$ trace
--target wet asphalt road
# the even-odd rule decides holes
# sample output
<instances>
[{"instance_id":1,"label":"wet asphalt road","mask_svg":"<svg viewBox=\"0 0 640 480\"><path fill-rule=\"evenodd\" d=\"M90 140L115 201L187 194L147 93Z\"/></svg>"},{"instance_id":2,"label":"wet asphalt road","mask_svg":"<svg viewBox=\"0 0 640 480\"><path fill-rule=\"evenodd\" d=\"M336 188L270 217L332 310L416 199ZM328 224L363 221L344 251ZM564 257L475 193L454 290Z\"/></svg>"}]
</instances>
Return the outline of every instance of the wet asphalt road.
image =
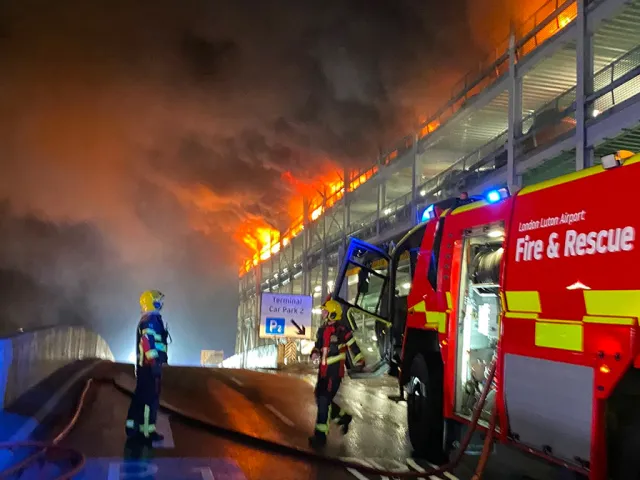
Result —
<instances>
[{"instance_id":1,"label":"wet asphalt road","mask_svg":"<svg viewBox=\"0 0 640 480\"><path fill-rule=\"evenodd\" d=\"M170 437L165 445L142 449L125 443L124 422L130 398L109 384L98 384L91 390L85 409L76 427L62 444L79 450L88 458L84 475L75 478L97 479L154 478L237 480L244 479L334 479L343 480L388 479L293 457L266 450L261 445L207 430L164 414L159 424ZM287 446L307 450L307 438L313 430L315 413L311 375L288 375L240 370L171 367L166 369L163 384L163 399L185 411L195 411L215 425ZM353 413L355 417L348 435L343 438L337 430L331 432L325 455L365 462L372 466L400 470L429 467L422 462L412 461L406 426L406 404L390 401L386 396L398 393L392 379L346 380L337 400ZM546 480L570 478L542 463L500 449L491 459L484 478L502 480ZM471 477L478 456L467 456L454 474L465 480ZM112 365L110 375L131 374L131 366ZM125 475L132 468L142 471L149 469L156 471L153 476ZM137 465L122 466L123 460L144 462ZM456 478L449 474L443 478Z\"/></svg>"}]
</instances>

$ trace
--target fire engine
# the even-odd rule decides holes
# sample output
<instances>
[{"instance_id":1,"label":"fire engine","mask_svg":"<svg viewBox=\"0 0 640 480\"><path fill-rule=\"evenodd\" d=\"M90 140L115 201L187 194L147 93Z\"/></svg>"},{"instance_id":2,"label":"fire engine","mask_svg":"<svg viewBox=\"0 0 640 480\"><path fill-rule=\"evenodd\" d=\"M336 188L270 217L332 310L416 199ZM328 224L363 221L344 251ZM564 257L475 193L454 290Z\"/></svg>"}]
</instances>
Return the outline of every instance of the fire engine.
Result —
<instances>
[{"instance_id":1,"label":"fire engine","mask_svg":"<svg viewBox=\"0 0 640 480\"><path fill-rule=\"evenodd\" d=\"M408 425L412 447L431 461L442 461L451 442L450 433L469 423L484 388L488 391L478 426L487 430L492 410L496 414L495 438L583 474L591 480L640 478L640 340L637 332L640 313L640 250L636 248L636 231L640 226L635 190L640 184L640 155L620 152L602 157L600 165L523 188L511 195L506 189L493 190L480 197L458 198L435 203L419 213L421 221L388 249L350 238L331 297L343 303L349 312L375 321L375 339L407 399ZM492 365L496 375L487 378Z\"/></svg>"}]
</instances>

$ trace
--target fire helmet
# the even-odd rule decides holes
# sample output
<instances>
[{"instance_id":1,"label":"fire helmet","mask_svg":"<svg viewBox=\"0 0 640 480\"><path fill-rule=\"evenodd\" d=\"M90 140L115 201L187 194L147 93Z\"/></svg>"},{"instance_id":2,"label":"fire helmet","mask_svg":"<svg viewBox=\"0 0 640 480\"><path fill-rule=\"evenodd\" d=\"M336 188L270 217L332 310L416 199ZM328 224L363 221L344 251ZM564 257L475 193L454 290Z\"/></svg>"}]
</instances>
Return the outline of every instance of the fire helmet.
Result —
<instances>
[{"instance_id":1,"label":"fire helmet","mask_svg":"<svg viewBox=\"0 0 640 480\"><path fill-rule=\"evenodd\" d=\"M140 297L140 304L142 312L146 313L148 312L159 311L162 309L164 300L164 294L157 290L149 290L142 293Z\"/></svg>"},{"instance_id":2,"label":"fire helmet","mask_svg":"<svg viewBox=\"0 0 640 480\"><path fill-rule=\"evenodd\" d=\"M341 320L343 312L341 304L337 301L332 299L328 299L322 306L323 314L330 322L337 321Z\"/></svg>"}]
</instances>

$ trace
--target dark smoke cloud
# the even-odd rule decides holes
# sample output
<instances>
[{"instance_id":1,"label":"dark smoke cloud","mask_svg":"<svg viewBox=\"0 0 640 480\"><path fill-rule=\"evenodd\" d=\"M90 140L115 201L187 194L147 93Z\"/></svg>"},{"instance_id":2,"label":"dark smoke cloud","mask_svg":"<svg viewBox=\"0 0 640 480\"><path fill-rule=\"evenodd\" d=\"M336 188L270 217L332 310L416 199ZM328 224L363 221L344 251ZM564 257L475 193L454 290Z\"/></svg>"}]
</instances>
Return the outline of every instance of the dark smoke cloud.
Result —
<instances>
[{"instance_id":1,"label":"dark smoke cloud","mask_svg":"<svg viewBox=\"0 0 640 480\"><path fill-rule=\"evenodd\" d=\"M377 153L415 126L418 115L437 107L444 92L485 46L475 46L464 1L391 0L302 2L298 1L176 1L74 0L59 2L17 0L0 2L0 159L0 197L11 200L2 210L4 318L16 324L83 318L105 334L118 354L128 354L131 325L137 315L137 293L146 288L165 289L176 335L190 355L178 355L179 361L198 361L192 353L202 348L234 349L237 262L248 253L231 239L243 222L268 222L282 229L291 221L287 200L296 190L282 179L285 171L306 182L332 169L369 164Z\"/></svg>"}]
</instances>

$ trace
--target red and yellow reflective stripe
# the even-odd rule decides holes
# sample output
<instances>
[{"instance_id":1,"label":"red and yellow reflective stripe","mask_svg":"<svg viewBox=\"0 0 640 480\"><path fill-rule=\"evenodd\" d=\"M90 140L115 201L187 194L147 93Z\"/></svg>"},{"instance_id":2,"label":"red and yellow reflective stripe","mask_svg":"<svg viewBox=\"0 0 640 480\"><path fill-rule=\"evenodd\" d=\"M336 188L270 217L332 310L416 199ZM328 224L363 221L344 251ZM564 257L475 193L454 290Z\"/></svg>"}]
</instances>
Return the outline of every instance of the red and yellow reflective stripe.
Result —
<instances>
[{"instance_id":1,"label":"red and yellow reflective stripe","mask_svg":"<svg viewBox=\"0 0 640 480\"><path fill-rule=\"evenodd\" d=\"M505 291L506 303L508 309L505 313L505 318L531 319L535 321L535 346L580 352L584 352L584 324L621 325L631 326L636 325L640 317L640 290L584 290L583 295L586 314L581 319L569 320L561 320L541 318L540 292L536 291Z\"/></svg>"},{"instance_id":2,"label":"red and yellow reflective stripe","mask_svg":"<svg viewBox=\"0 0 640 480\"><path fill-rule=\"evenodd\" d=\"M433 311L426 311L426 303L424 300L407 309L409 313L425 313L425 328L434 329L441 333L446 333L446 328L447 312ZM449 302L449 296L448 299Z\"/></svg>"}]
</instances>

